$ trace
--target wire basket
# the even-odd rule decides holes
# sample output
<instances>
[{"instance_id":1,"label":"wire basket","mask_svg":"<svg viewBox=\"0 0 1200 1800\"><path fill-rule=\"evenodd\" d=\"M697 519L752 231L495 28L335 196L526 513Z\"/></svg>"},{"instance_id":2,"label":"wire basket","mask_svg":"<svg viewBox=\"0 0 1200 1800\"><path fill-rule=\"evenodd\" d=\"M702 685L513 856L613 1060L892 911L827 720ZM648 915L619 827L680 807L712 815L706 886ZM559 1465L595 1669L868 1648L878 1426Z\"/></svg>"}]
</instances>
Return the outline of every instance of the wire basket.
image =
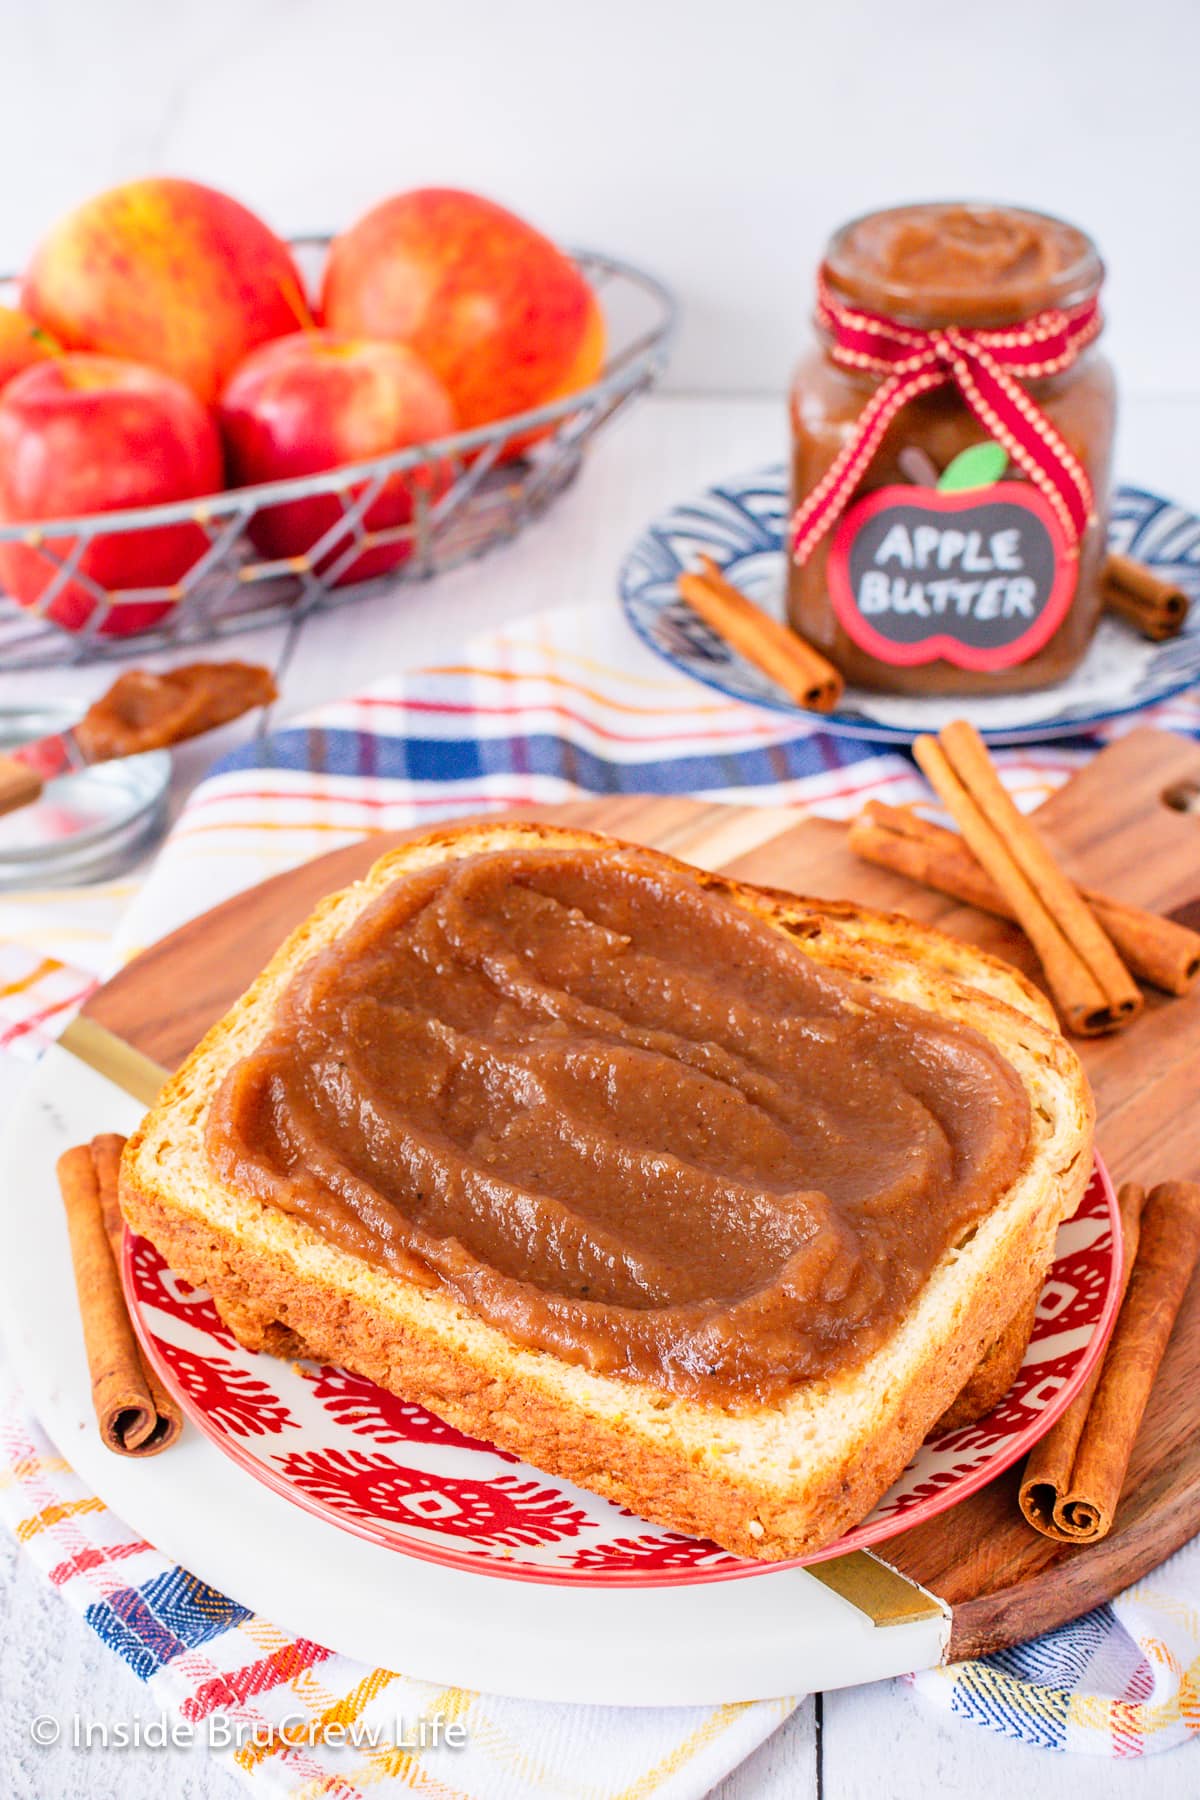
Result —
<instances>
[{"instance_id":1,"label":"wire basket","mask_svg":"<svg viewBox=\"0 0 1200 1800\"><path fill-rule=\"evenodd\" d=\"M326 473L225 491L207 498L31 524L0 525L0 542L20 542L46 562L50 578L35 606L24 608L0 592L0 671L65 665L187 645L341 605L400 582L424 580L511 540L571 483L594 434L655 381L667 361L677 317L675 298L657 278L615 257L579 250L570 255L603 303L609 346L605 367L595 384L549 404L488 425ZM112 589L100 585L80 563L89 545L101 538L181 524L200 526L205 546L183 578L168 588ZM248 535L257 516L268 506L332 496L339 509L334 522L303 556L265 561ZM364 521L388 479L409 472L413 514L405 524L370 530ZM399 560L385 575L361 582L345 579L364 552L390 548ZM91 612L80 630L67 630L54 621L54 608L69 595ZM292 242L307 268L318 267L329 238L307 237ZM509 448L536 431L537 441L514 456ZM154 619L133 634L121 625L123 620Z\"/></svg>"}]
</instances>

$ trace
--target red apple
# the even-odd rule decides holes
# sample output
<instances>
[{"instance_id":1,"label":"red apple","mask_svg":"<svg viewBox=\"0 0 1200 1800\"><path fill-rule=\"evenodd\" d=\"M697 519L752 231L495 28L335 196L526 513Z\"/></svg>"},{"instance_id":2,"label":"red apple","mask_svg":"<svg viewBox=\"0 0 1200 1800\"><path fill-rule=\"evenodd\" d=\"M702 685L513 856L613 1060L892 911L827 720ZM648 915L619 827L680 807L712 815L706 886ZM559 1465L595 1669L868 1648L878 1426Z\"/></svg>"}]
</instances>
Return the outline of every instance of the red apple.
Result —
<instances>
[{"instance_id":1,"label":"red apple","mask_svg":"<svg viewBox=\"0 0 1200 1800\"><path fill-rule=\"evenodd\" d=\"M0 394L0 523L49 521L212 494L223 485L220 441L210 414L184 385L158 371L111 358L77 353L61 355L23 371ZM186 523L100 536L84 549L78 571L108 590L168 588L179 582L209 541L198 525ZM24 607L36 604L56 573L37 549L14 541L0 543L0 585ZM67 629L79 629L89 620L98 600L81 581L72 579L51 600L49 616ZM100 627L106 635L123 635L146 628L170 610L172 598L125 604ZM76 540L47 526L39 535L60 562L71 553Z\"/></svg>"},{"instance_id":2,"label":"red apple","mask_svg":"<svg viewBox=\"0 0 1200 1800\"><path fill-rule=\"evenodd\" d=\"M433 369L451 395L462 430L533 408L588 384L598 373L604 354L603 316L586 282L569 259L533 227L489 200L454 189L424 189L398 195L378 205L333 242L325 272L322 301L324 324L336 332L408 343Z\"/></svg>"},{"instance_id":3,"label":"red apple","mask_svg":"<svg viewBox=\"0 0 1200 1800\"><path fill-rule=\"evenodd\" d=\"M254 351L232 378L221 399L220 416L233 481L243 485L315 473L381 456L454 432L456 415L446 390L415 352L401 345L348 339L323 330L295 334ZM256 515L249 533L263 554L274 559L305 556L344 516L336 495L326 495L272 506ZM445 490L446 470L423 467L388 479L362 521L368 531L381 531L410 522L417 488L434 493ZM337 584L365 579L394 567L412 552L404 539L371 546L336 575ZM321 553L316 567L324 571L346 554L351 538L345 533Z\"/></svg>"},{"instance_id":4,"label":"red apple","mask_svg":"<svg viewBox=\"0 0 1200 1800\"><path fill-rule=\"evenodd\" d=\"M15 309L0 306L0 389L4 388L12 378L26 368L58 353L61 347L33 318Z\"/></svg>"},{"instance_id":5,"label":"red apple","mask_svg":"<svg viewBox=\"0 0 1200 1800\"><path fill-rule=\"evenodd\" d=\"M161 369L187 384L206 404L214 402L226 378L251 349L310 322L300 274L286 245L256 216L227 195L187 179L155 178L130 183L95 196L59 222L37 248L21 288L22 307L69 347L123 356Z\"/></svg>"}]
</instances>

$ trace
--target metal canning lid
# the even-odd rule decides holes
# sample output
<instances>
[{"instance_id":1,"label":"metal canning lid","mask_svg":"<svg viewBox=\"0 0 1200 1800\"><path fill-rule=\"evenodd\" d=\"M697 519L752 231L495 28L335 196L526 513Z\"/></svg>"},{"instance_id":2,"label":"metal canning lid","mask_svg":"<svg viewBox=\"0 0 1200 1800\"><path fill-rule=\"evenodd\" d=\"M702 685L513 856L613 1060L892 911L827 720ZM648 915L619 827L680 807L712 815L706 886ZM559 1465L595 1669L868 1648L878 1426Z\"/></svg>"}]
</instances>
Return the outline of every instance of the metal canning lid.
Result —
<instances>
[{"instance_id":1,"label":"metal canning lid","mask_svg":"<svg viewBox=\"0 0 1200 1800\"><path fill-rule=\"evenodd\" d=\"M166 820L171 764L169 752L161 750L102 764L53 780L36 803L0 817L0 890L78 885L111 877L130 867L163 831ZM66 729L78 721L79 708L45 703L27 706L0 706L0 752L12 751L21 744Z\"/></svg>"}]
</instances>

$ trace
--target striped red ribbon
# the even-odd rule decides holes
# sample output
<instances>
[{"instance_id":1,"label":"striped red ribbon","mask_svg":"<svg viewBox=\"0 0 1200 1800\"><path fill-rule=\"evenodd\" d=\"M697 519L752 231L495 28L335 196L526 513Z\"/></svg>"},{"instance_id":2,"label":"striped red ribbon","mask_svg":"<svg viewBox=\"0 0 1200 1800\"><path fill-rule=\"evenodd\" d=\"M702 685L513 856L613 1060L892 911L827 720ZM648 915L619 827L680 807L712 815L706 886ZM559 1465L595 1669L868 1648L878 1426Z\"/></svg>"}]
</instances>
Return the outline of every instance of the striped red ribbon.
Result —
<instances>
[{"instance_id":1,"label":"striped red ribbon","mask_svg":"<svg viewBox=\"0 0 1200 1800\"><path fill-rule=\"evenodd\" d=\"M847 505L868 468L893 418L914 398L953 381L973 414L1052 505L1073 548L1093 514L1093 493L1088 475L1049 419L1021 384L1065 371L1103 328L1099 305L1095 297L1071 309L1048 309L1007 328L970 329L953 326L924 330L845 305L832 295L823 277L818 284L816 320L832 340L830 355L841 367L878 374L882 379L857 419L852 435L819 483L799 504L792 520L793 559L802 564Z\"/></svg>"}]
</instances>

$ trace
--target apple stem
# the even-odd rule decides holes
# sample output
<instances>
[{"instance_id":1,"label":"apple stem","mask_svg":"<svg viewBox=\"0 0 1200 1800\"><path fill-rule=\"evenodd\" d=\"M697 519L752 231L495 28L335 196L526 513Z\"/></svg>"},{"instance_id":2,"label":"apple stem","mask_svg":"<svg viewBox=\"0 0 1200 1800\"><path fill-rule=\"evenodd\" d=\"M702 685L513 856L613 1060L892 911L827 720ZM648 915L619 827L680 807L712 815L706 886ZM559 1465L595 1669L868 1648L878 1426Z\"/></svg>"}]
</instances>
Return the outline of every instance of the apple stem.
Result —
<instances>
[{"instance_id":1,"label":"apple stem","mask_svg":"<svg viewBox=\"0 0 1200 1800\"><path fill-rule=\"evenodd\" d=\"M299 330L309 333L315 333L318 329L306 297L297 282L289 278L280 281L279 290L286 304L296 320Z\"/></svg>"}]
</instances>

